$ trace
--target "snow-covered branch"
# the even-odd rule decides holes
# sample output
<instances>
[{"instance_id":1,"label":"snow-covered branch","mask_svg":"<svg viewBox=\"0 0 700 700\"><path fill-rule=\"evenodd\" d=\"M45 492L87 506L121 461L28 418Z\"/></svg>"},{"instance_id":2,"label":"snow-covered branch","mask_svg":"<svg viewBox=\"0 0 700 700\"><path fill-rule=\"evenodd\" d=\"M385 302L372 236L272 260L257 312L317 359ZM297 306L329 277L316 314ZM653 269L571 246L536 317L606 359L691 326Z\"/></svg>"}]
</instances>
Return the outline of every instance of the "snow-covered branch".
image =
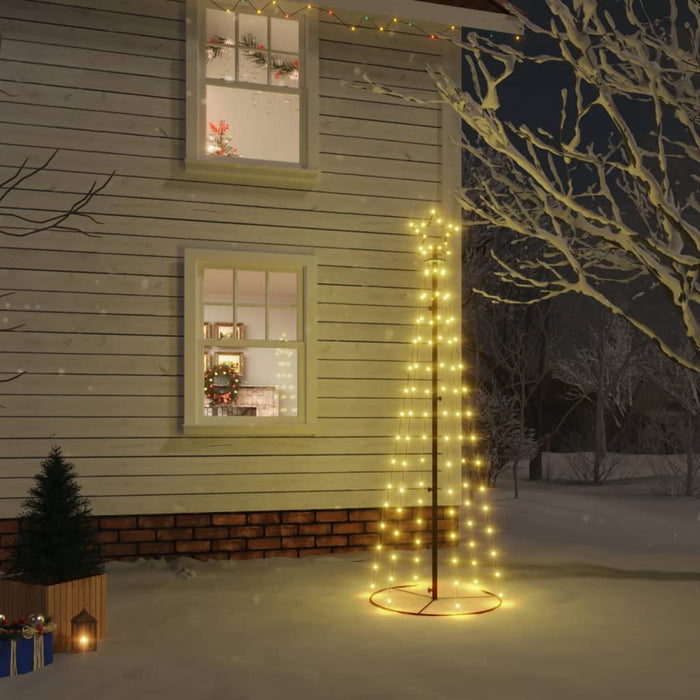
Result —
<instances>
[{"instance_id":1,"label":"snow-covered branch","mask_svg":"<svg viewBox=\"0 0 700 700\"><path fill-rule=\"evenodd\" d=\"M700 208L697 193L700 176L700 11L698 4L666 0L666 18L650 21L640 0L625 0L615 18L594 0L546 0L553 18L545 28L523 16L526 29L552 43L550 54L532 55L473 32L464 42L471 85L465 92L438 67L429 68L442 100L451 106L469 128L462 146L488 175L464 188L459 199L472 222L511 232L516 239L508 256L494 255L498 277L516 288L531 288L530 303L572 292L592 298L617 314L626 316L636 328L655 341L665 354L687 367L700 371ZM570 72L567 87L562 90L558 130L547 130L538 125L517 124L501 118L502 87L524 63L562 65ZM694 357L676 351L673 344L645 316L615 302L624 284L627 298L663 291L677 311L682 329L694 348ZM521 292L510 297L481 290L482 294L509 303L523 303Z\"/></svg>"}]
</instances>

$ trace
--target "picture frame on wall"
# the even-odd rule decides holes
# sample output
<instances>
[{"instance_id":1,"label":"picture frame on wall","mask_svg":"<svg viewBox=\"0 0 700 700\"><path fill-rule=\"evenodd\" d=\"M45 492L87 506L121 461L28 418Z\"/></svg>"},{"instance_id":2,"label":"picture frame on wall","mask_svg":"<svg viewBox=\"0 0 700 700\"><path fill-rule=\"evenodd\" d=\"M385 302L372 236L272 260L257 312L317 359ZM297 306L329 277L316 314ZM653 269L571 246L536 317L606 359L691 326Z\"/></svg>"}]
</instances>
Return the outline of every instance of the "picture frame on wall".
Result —
<instances>
[{"instance_id":1,"label":"picture frame on wall","mask_svg":"<svg viewBox=\"0 0 700 700\"><path fill-rule=\"evenodd\" d=\"M243 374L244 370L244 352L217 352L215 355L215 361L216 365L226 364L231 366L238 374Z\"/></svg>"},{"instance_id":2,"label":"picture frame on wall","mask_svg":"<svg viewBox=\"0 0 700 700\"><path fill-rule=\"evenodd\" d=\"M211 367L211 356L209 352L205 351L203 355L204 372L207 372Z\"/></svg>"},{"instance_id":3,"label":"picture frame on wall","mask_svg":"<svg viewBox=\"0 0 700 700\"><path fill-rule=\"evenodd\" d=\"M233 323L224 323L217 322L215 325L215 335L216 339L235 339L235 327Z\"/></svg>"},{"instance_id":4,"label":"picture frame on wall","mask_svg":"<svg viewBox=\"0 0 700 700\"><path fill-rule=\"evenodd\" d=\"M206 338L211 338L211 323L209 322L204 322L203 325L203 337Z\"/></svg>"},{"instance_id":5,"label":"picture frame on wall","mask_svg":"<svg viewBox=\"0 0 700 700\"><path fill-rule=\"evenodd\" d=\"M215 327L215 339L245 339L245 323L222 323L216 322ZM209 338L211 337L211 324L207 323L204 325L209 327L208 336L206 332L204 337Z\"/></svg>"}]
</instances>

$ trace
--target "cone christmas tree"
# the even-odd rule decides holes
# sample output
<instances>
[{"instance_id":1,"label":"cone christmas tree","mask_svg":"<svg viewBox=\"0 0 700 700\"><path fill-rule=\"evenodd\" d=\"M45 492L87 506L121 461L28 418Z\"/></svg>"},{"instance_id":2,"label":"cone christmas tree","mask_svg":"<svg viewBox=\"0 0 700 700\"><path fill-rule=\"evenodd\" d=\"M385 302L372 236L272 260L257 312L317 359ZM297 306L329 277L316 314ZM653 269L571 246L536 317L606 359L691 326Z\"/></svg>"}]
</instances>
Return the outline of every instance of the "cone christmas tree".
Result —
<instances>
[{"instance_id":1,"label":"cone christmas tree","mask_svg":"<svg viewBox=\"0 0 700 700\"><path fill-rule=\"evenodd\" d=\"M410 225L420 238L419 252L423 262L424 289L419 296L420 308L401 410L379 528L379 541L375 550L370 601L380 608L407 614L429 616L462 615L486 612L501 606L501 578L486 485L480 478L482 461L478 453L478 439L472 428L475 415L469 403L469 392L463 381L464 367L461 359L460 312L452 307L454 282L450 275L450 236L458 233L458 227L444 222L434 213L429 221Z\"/></svg>"}]
</instances>

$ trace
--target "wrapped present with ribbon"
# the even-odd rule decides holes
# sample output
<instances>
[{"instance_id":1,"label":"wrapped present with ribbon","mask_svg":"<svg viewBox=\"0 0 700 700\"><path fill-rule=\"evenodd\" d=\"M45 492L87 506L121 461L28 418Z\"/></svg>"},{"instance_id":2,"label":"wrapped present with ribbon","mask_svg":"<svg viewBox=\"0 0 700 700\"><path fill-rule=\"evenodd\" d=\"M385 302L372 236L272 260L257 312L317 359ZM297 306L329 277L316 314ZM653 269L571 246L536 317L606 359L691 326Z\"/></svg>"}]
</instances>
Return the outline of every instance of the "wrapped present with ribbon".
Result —
<instances>
[{"instance_id":1,"label":"wrapped present with ribbon","mask_svg":"<svg viewBox=\"0 0 700 700\"><path fill-rule=\"evenodd\" d=\"M0 614L0 677L9 676L14 676L34 671L52 663L53 659L53 633L57 626L49 621L45 621L43 616L37 614L9 621L5 619L4 615Z\"/></svg>"}]
</instances>

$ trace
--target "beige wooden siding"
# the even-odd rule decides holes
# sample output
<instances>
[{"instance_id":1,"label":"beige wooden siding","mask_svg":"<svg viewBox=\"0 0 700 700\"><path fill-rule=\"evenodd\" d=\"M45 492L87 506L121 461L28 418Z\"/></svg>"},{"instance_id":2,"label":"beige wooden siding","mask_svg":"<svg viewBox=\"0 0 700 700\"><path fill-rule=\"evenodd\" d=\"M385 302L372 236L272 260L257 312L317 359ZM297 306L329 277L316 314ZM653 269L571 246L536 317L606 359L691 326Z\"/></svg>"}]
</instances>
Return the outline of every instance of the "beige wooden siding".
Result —
<instances>
[{"instance_id":1,"label":"beige wooden siding","mask_svg":"<svg viewBox=\"0 0 700 700\"><path fill-rule=\"evenodd\" d=\"M0 384L0 517L15 516L41 460L56 443L75 463L96 514L110 514L376 506L384 487L415 311L417 264L406 220L423 215L443 197L442 112L439 106L401 103L352 86L365 75L428 100L437 97L423 66L440 61L441 43L420 38L367 31L352 32L322 18L320 26L320 180L313 190L224 184L193 180L184 173L185 49L184 1L175 0L4 0L0 8L3 35L0 56L0 182L27 158L35 165L59 149L48 170L27 181L6 202L20 215L44 215L68 205L94 182L116 172L108 188L88 207L98 223L80 222L97 237L51 231L25 238L0 236L0 291L12 293L1 298L0 329L19 327L0 334L0 380L22 370L22 378ZM187 246L316 255L319 264L318 345L319 435L314 437L198 438L182 436L183 251Z\"/></svg>"}]
</instances>

